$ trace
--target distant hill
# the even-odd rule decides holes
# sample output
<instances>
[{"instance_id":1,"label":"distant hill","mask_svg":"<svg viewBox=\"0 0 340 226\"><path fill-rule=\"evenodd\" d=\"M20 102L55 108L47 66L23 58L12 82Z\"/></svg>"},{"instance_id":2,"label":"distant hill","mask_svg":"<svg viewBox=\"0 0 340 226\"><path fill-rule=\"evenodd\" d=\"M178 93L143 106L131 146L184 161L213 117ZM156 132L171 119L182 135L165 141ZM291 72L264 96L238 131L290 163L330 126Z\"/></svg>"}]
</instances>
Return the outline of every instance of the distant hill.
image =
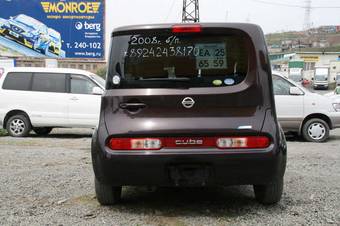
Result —
<instances>
[{"instance_id":1,"label":"distant hill","mask_svg":"<svg viewBox=\"0 0 340 226\"><path fill-rule=\"evenodd\" d=\"M287 32L277 33L271 33L266 35L267 44L271 46L272 45L281 45L283 40L295 40L300 39L303 37L305 37L303 32L291 31Z\"/></svg>"},{"instance_id":2,"label":"distant hill","mask_svg":"<svg viewBox=\"0 0 340 226\"><path fill-rule=\"evenodd\" d=\"M340 26L323 26L318 28L314 28L307 31L292 31L277 33L271 33L266 35L266 39L270 50L276 50L280 49L283 51L340 51Z\"/></svg>"}]
</instances>

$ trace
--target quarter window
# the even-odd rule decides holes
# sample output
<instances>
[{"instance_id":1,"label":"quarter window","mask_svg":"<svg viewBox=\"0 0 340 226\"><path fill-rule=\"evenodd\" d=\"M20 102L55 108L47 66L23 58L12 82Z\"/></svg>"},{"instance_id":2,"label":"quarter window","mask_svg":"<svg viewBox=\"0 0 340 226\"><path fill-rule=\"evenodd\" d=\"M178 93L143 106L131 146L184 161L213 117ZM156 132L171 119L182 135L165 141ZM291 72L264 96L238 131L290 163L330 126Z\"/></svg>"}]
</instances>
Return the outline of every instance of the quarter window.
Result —
<instances>
[{"instance_id":1,"label":"quarter window","mask_svg":"<svg viewBox=\"0 0 340 226\"><path fill-rule=\"evenodd\" d=\"M92 91L95 86L96 88L96 85L91 81L87 79L83 76L79 75L71 75L71 93L76 94L92 94Z\"/></svg>"},{"instance_id":2,"label":"quarter window","mask_svg":"<svg viewBox=\"0 0 340 226\"><path fill-rule=\"evenodd\" d=\"M64 74L50 73L35 73L33 77L32 87L32 91L49 92L54 92L61 93L66 92L66 75Z\"/></svg>"},{"instance_id":3,"label":"quarter window","mask_svg":"<svg viewBox=\"0 0 340 226\"><path fill-rule=\"evenodd\" d=\"M293 87L293 85L287 81L282 78L281 78L277 76L273 76L273 80L274 92L275 95L290 95L290 87Z\"/></svg>"},{"instance_id":4,"label":"quarter window","mask_svg":"<svg viewBox=\"0 0 340 226\"><path fill-rule=\"evenodd\" d=\"M30 73L8 73L3 85L3 89L12 90L28 91L30 87L30 85L32 74Z\"/></svg>"}]
</instances>

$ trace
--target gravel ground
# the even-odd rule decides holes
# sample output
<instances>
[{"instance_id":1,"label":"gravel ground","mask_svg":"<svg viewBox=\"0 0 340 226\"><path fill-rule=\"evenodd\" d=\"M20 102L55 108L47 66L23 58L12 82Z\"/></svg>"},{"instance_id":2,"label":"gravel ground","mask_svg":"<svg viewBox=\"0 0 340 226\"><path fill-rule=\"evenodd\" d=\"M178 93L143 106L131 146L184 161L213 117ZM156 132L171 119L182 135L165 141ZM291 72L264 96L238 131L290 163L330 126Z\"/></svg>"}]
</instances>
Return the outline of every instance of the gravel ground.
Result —
<instances>
[{"instance_id":1,"label":"gravel ground","mask_svg":"<svg viewBox=\"0 0 340 226\"><path fill-rule=\"evenodd\" d=\"M327 143L319 144L303 142L299 140L289 139L288 146L289 150L287 170L285 178L285 187L282 200L277 206L262 206L255 201L251 186L231 187L210 189L159 189L150 191L146 189L129 187L123 190L123 203L113 207L101 207L96 200L94 192L93 177L90 154L91 130L56 130L46 138L32 136L28 138L18 139L0 136L0 225L176 225L327 225L340 225L340 130L332 131L331 138Z\"/></svg>"}]
</instances>

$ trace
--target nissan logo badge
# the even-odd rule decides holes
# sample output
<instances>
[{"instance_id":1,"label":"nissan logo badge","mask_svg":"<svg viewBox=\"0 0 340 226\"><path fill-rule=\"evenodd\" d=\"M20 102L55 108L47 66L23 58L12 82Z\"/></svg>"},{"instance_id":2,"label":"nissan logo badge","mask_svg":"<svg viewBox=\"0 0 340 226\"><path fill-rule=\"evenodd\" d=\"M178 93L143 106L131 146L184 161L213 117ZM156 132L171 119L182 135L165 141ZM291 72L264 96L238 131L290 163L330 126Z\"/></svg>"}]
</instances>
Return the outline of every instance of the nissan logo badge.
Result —
<instances>
[{"instance_id":1,"label":"nissan logo badge","mask_svg":"<svg viewBox=\"0 0 340 226\"><path fill-rule=\"evenodd\" d=\"M191 97L187 97L183 99L182 104L185 108L189 108L188 109L193 107L195 103L195 102Z\"/></svg>"}]
</instances>

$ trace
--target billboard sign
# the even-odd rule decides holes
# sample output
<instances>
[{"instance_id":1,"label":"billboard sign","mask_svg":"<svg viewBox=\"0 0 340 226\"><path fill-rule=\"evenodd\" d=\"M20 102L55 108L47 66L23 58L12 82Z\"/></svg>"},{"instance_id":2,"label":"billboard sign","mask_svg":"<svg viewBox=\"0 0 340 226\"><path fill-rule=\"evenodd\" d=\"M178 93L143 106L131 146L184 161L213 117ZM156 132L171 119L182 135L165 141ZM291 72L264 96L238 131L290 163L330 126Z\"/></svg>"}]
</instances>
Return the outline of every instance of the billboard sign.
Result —
<instances>
[{"instance_id":1,"label":"billboard sign","mask_svg":"<svg viewBox=\"0 0 340 226\"><path fill-rule=\"evenodd\" d=\"M19 56L57 58L104 58L105 45L104 40L105 36L104 29L105 0L8 0L0 0L1 9L0 12L0 56Z\"/></svg>"}]
</instances>

